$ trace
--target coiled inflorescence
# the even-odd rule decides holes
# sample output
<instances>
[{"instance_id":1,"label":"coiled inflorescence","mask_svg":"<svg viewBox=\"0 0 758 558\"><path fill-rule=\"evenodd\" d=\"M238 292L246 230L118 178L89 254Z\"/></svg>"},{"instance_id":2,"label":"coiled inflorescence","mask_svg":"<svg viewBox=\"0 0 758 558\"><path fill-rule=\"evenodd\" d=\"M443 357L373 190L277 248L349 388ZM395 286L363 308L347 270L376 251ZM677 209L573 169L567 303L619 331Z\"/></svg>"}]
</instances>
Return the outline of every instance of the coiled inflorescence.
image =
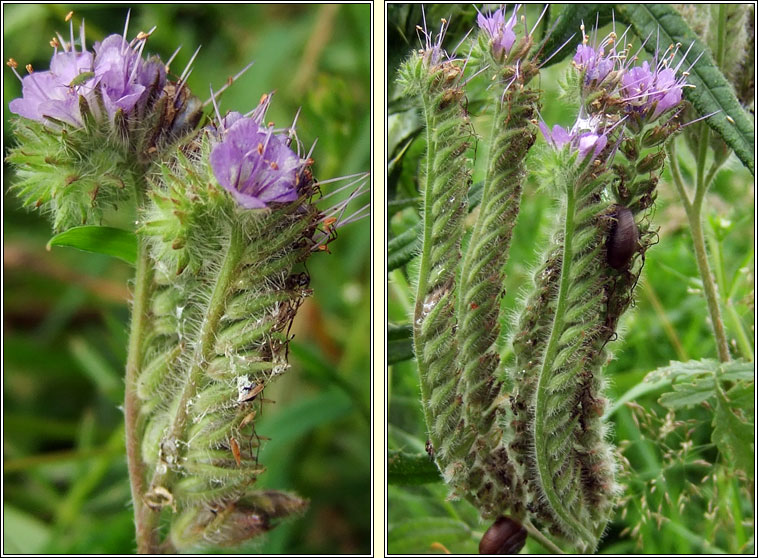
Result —
<instances>
[{"instance_id":1,"label":"coiled inflorescence","mask_svg":"<svg viewBox=\"0 0 758 558\"><path fill-rule=\"evenodd\" d=\"M467 203L466 194L470 175L466 158L472 131L462 103L464 94L462 87L463 62L448 56L441 46L446 24L444 20L440 32L435 41L424 28L425 48L415 53L401 66L400 83L405 93L414 97L422 109L426 127L427 149L423 185L423 207L424 235L414 315L414 345L421 378L422 397L431 444L437 457L437 462L446 478L452 479L465 472L463 461L472 442L469 433L463 432L460 420L461 400L456 391L459 373L456 369L457 344L455 338L455 275L460 256L460 246Z\"/></svg>"},{"instance_id":2,"label":"coiled inflorescence","mask_svg":"<svg viewBox=\"0 0 758 558\"><path fill-rule=\"evenodd\" d=\"M228 527L244 508L261 521L249 527L251 535L272 528L276 519L304 509L306 502L282 493L267 496L252 489L259 474L266 470L258 460L262 437L255 429L256 420L263 411L265 386L286 370L289 329L303 298L310 295L307 272L297 269L309 256L317 242L321 213L312 201L317 190L308 166L313 162L292 150L294 130L276 131L261 126L269 101L267 95L253 117L231 114L204 130L169 162L161 165L141 231L149 240L156 266L155 289L152 298L153 324L137 384L145 422L143 457L151 472L148 502L152 507L176 506L180 525L171 530L174 544L182 548L204 542L230 544L238 540L240 531ZM285 503L281 508L254 507L261 501ZM271 200L264 195L272 181L278 194ZM267 207L264 211L248 209L255 194L255 205ZM231 529L232 535L226 540L219 534ZM187 523L199 530L192 535ZM228 517L221 526L218 516Z\"/></svg>"},{"instance_id":3,"label":"coiled inflorescence","mask_svg":"<svg viewBox=\"0 0 758 558\"><path fill-rule=\"evenodd\" d=\"M521 489L504 447L502 428L497 422L503 386L496 378L500 362L497 344L500 332L500 306L503 292L504 266L508 257L512 233L519 213L523 181L526 175L525 158L535 139L536 130L533 124L537 116L539 93L528 85L538 71L531 34L518 25L520 7L516 6L508 19L501 8L488 15L479 14L478 22L480 30L471 55L473 63L488 79L494 103L492 127L481 206L462 265L457 314L459 351L457 366L462 372L458 388L464 404L463 421L467 430L477 436L466 461L469 472L465 489L485 517L497 517L521 500Z\"/></svg>"},{"instance_id":4,"label":"coiled inflorescence","mask_svg":"<svg viewBox=\"0 0 758 558\"><path fill-rule=\"evenodd\" d=\"M551 180L563 211L511 333L513 360L507 363L507 381L497 374L503 367L497 345L500 330L503 271L520 202L526 155L535 140L539 95L528 83L540 71L529 30L519 35L518 5L509 17L503 10L478 15L479 33L467 62L486 75L496 98L481 205L463 261L459 264L468 170L465 159L470 125L460 100L464 98L463 65L441 50L442 32L433 40L424 27L425 47L400 66L400 85L418 101L426 119L427 147L424 175L424 232L414 316L414 346L420 374L422 398L429 437L427 447L456 496L467 497L488 519L510 516L521 523L531 519L548 533L583 551L593 551L611 515L618 492L614 451L607 439L605 384L602 371L609 358L605 345L615 338L619 317L629 307L645 254L655 235L649 225L649 214L663 161L662 145L679 127L675 111L680 107L685 76L677 74L682 62L675 63L676 45L649 62L633 66L636 58L617 48L615 31L595 45L585 36L574 58L572 82L580 102L579 117L571 128L539 126L554 153Z\"/></svg>"},{"instance_id":5,"label":"coiled inflorescence","mask_svg":"<svg viewBox=\"0 0 758 558\"><path fill-rule=\"evenodd\" d=\"M264 437L255 427L266 403L265 388L288 368L290 328L303 299L311 294L305 261L315 251L326 250L338 227L364 216L367 206L343 220L346 205L364 192L365 174L343 188L355 187L347 199L322 212L316 204L321 191L310 170L314 162L297 139L295 127L277 128L264 120L272 97L269 93L249 115L230 113L222 117L211 94L216 114L208 125L198 130L202 106L185 85L187 69L176 83L166 80L168 65L154 57L144 61L141 55L151 31L128 41L125 35L111 35L87 51L83 24L77 51L71 25L71 42L59 37L50 44L55 48L50 70L23 77L23 98L12 101L22 143L8 158L19 167L17 189L26 204L52 211L56 230L104 218L103 201L131 201L136 214L136 277L126 379L127 448L140 551L156 551L160 547L184 550L205 544L232 545L272 529L279 520L304 511L308 502L286 492L254 490L256 481L265 468L258 458ZM159 543L160 511L171 510L170 537Z\"/></svg>"},{"instance_id":6,"label":"coiled inflorescence","mask_svg":"<svg viewBox=\"0 0 758 558\"><path fill-rule=\"evenodd\" d=\"M657 121L680 105L682 81L669 66L672 54L656 64L629 68L625 52L615 52L613 33L597 47L589 47L586 40L579 46L573 64L581 72L578 84L583 105L573 129L541 126L548 143L560 153L555 184L563 202L562 225L554 233L552 246L547 249L545 262L534 275L534 289L527 299L512 342L516 359L511 372L509 449L528 491L526 509L536 522L580 549L593 550L610 517L618 490L614 480L616 465L602 417L605 410L603 368L608 359L606 344L615 337L619 318L631 302L633 289L641 270L641 260L652 238L645 210L651 206L663 158L659 147L679 126L674 118L658 125Z\"/></svg>"}]
</instances>

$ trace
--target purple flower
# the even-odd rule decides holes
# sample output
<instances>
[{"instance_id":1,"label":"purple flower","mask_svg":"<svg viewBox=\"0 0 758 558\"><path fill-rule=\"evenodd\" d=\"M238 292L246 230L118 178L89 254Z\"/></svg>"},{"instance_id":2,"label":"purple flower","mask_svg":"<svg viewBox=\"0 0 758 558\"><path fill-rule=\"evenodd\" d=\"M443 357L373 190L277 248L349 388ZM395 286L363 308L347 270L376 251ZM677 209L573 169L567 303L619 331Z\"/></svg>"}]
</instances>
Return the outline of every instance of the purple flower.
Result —
<instances>
[{"instance_id":1,"label":"purple flower","mask_svg":"<svg viewBox=\"0 0 758 558\"><path fill-rule=\"evenodd\" d=\"M160 61L145 62L142 58L142 51L149 33L140 33L132 43L128 43L123 36L113 35L94 45L94 54L86 49L85 29L82 21L80 37L81 52L77 52L73 37L73 19L71 23L71 39L68 43L59 36L50 43L56 48L48 71L31 73L22 79L22 98L11 101L9 109L20 116L48 124L48 118L53 118L78 127L84 125L79 106L79 97L83 95L97 118L102 112L94 89L98 89L107 114L111 119L119 108L127 114L133 113L140 103L145 103L153 86L162 91L165 81L165 68ZM58 53L59 45L64 49Z\"/></svg>"},{"instance_id":2,"label":"purple flower","mask_svg":"<svg viewBox=\"0 0 758 558\"><path fill-rule=\"evenodd\" d=\"M585 28L582 22L581 29L583 39L581 44L577 46L577 50L573 60L573 65L578 69L585 72L584 85L598 85L606 79L617 66L621 66L622 60L626 58L626 51L616 52L617 37L615 29L600 41L597 40L597 27L593 28L592 41L585 33ZM606 87L614 87L616 83L606 84ZM622 43L626 33L621 38Z\"/></svg>"},{"instance_id":3,"label":"purple flower","mask_svg":"<svg viewBox=\"0 0 758 558\"><path fill-rule=\"evenodd\" d=\"M622 78L622 93L631 110L649 115L653 119L681 102L684 83L684 78L677 80L675 74L675 70L659 63L654 69L645 60L642 65L633 68L624 74Z\"/></svg>"},{"instance_id":4,"label":"purple flower","mask_svg":"<svg viewBox=\"0 0 758 558\"><path fill-rule=\"evenodd\" d=\"M136 105L146 97L150 88L156 84L161 90L165 82L165 69L162 64L155 62L147 62L142 59L141 49L133 48L121 35L110 35L101 42L94 45L95 55L95 62L94 71L107 113L111 119L119 108L127 114L133 111ZM144 48L144 40L138 43Z\"/></svg>"},{"instance_id":5,"label":"purple flower","mask_svg":"<svg viewBox=\"0 0 758 558\"><path fill-rule=\"evenodd\" d=\"M601 134L594 130L586 130L581 129L587 124L587 121L580 118L570 132L559 125L554 125L552 133L544 122L539 122L538 126L549 145L557 150L561 150L564 146L568 144L571 150L577 152L582 160L591 153L593 158L597 157L607 144L607 135L604 133Z\"/></svg>"},{"instance_id":6,"label":"purple flower","mask_svg":"<svg viewBox=\"0 0 758 558\"><path fill-rule=\"evenodd\" d=\"M424 15L424 24L423 28L417 25L417 32L423 36L424 48L420 52L424 60L429 67L434 67L451 58L442 47L442 43L449 24L448 20L442 19L439 32L435 38L432 32L427 31L426 16L422 5L422 12Z\"/></svg>"},{"instance_id":7,"label":"purple flower","mask_svg":"<svg viewBox=\"0 0 758 558\"><path fill-rule=\"evenodd\" d=\"M306 162L290 149L286 139L274 133L273 127L263 128L257 118L240 118L235 116L230 120L234 121L223 134L223 138L213 149L210 155L210 162L215 176L221 186L231 193L238 203L247 209L261 209L273 202L290 202L298 199L297 184L299 172Z\"/></svg>"},{"instance_id":8,"label":"purple flower","mask_svg":"<svg viewBox=\"0 0 758 558\"><path fill-rule=\"evenodd\" d=\"M477 16L477 22L481 30L489 37L493 56L499 59L504 55L508 55L516 40L516 35L513 29L517 21L517 15L520 5L516 5L512 14L506 23L503 9L501 8L486 16L481 13Z\"/></svg>"},{"instance_id":9,"label":"purple flower","mask_svg":"<svg viewBox=\"0 0 758 558\"><path fill-rule=\"evenodd\" d=\"M585 71L585 84L593 83L598 84L602 82L614 68L614 60L611 56L606 57L602 49L596 49L586 44L581 44L577 46L577 52L573 59L574 65L579 69Z\"/></svg>"},{"instance_id":10,"label":"purple flower","mask_svg":"<svg viewBox=\"0 0 758 558\"><path fill-rule=\"evenodd\" d=\"M79 94L88 96L92 90L92 79L86 77L93 69L93 55L89 52L78 53L74 51L57 53L52 56L50 71L34 72L22 78L22 97L10 102L9 109L12 113L36 121L45 122L47 116L77 126L83 125L79 107ZM75 83L75 79L82 75L83 83Z\"/></svg>"}]
</instances>

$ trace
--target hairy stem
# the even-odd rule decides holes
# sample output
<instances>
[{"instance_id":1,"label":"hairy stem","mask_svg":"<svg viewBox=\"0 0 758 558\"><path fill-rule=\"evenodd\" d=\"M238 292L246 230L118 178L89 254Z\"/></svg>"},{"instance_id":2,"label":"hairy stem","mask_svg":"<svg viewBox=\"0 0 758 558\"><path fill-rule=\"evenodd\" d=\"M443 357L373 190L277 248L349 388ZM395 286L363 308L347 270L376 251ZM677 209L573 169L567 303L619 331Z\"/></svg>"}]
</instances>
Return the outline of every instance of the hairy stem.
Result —
<instances>
[{"instance_id":1,"label":"hairy stem","mask_svg":"<svg viewBox=\"0 0 758 558\"><path fill-rule=\"evenodd\" d=\"M560 339L564 331L564 316L566 311L571 279L571 267L573 256L572 244L574 233L575 191L571 185L567 190L561 273L553 323L546 347L537 384L536 396L534 432L535 461L541 480L540 485L553 511L560 516L562 521L573 528L587 543L593 544L596 537L580 522L568 513L559 495L555 490L549 465L548 451L544 442L548 435L545 429L545 423L550 407L547 402L548 395L547 384L558 349Z\"/></svg>"},{"instance_id":2,"label":"hairy stem","mask_svg":"<svg viewBox=\"0 0 758 558\"><path fill-rule=\"evenodd\" d=\"M149 258L146 240L142 235L138 235L138 255L136 265L136 272L126 370L124 409L127 459L135 517L136 539L138 552L144 554L155 553L158 545L156 525L157 521L157 513L151 510L144 502L145 486L145 470L140 448L139 429L139 401L136 390L142 351L142 343L146 322L149 297L149 286L152 279L152 268ZM137 185L137 207L142 207L146 197L140 185Z\"/></svg>"},{"instance_id":3,"label":"hairy stem","mask_svg":"<svg viewBox=\"0 0 758 558\"><path fill-rule=\"evenodd\" d=\"M725 362L730 360L730 356L726 334L722 317L716 288L707 255L702 225L702 208L705 195L709 185L705 178L704 168L708 145L708 127L703 124L699 140L700 150L698 154L696 188L694 200L690 201L683 183L673 142L669 143L668 150L669 157L672 163L672 174L676 188L682 200L690 226L698 269L703 283L704 292L711 320L720 361Z\"/></svg>"},{"instance_id":4,"label":"hairy stem","mask_svg":"<svg viewBox=\"0 0 758 558\"><path fill-rule=\"evenodd\" d=\"M562 550L549 539L538 529L534 526L530 520L525 519L522 524L532 538L538 541L541 545L554 554L565 554Z\"/></svg>"},{"instance_id":5,"label":"hairy stem","mask_svg":"<svg viewBox=\"0 0 758 558\"><path fill-rule=\"evenodd\" d=\"M237 226L232 225L228 248L215 281L209 302L205 310L203 319L189 372L183 382L183 388L178 403L175 407L176 411L163 438L166 447L176 447L176 441L182 440L188 417L189 401L194 397L208 361L213 356L214 344L219 323L225 309L227 295L234 279L244 251L245 244L242 232ZM151 483L151 491L159 486L168 489L164 484L170 484L171 476L171 467L162 472L156 470Z\"/></svg>"}]
</instances>

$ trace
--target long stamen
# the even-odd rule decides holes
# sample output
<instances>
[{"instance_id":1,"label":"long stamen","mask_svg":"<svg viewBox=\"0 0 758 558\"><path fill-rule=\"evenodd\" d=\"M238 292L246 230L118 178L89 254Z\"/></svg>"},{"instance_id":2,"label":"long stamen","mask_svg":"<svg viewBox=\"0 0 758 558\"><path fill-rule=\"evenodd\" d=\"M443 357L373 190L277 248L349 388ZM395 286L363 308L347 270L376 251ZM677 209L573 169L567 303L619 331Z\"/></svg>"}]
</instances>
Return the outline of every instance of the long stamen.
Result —
<instances>
[{"instance_id":1,"label":"long stamen","mask_svg":"<svg viewBox=\"0 0 758 558\"><path fill-rule=\"evenodd\" d=\"M86 52L86 48L85 27L85 22L84 17L81 22L80 29L80 37L81 49L82 53Z\"/></svg>"},{"instance_id":2,"label":"long stamen","mask_svg":"<svg viewBox=\"0 0 758 558\"><path fill-rule=\"evenodd\" d=\"M126 46L128 46L127 34L128 30L129 22L130 21L131 7L127 13L124 27L123 36L123 41L121 53L123 55L126 51Z\"/></svg>"},{"instance_id":3,"label":"long stamen","mask_svg":"<svg viewBox=\"0 0 758 558\"><path fill-rule=\"evenodd\" d=\"M23 83L23 79L17 71L16 69L18 64L16 60L10 57L6 64L8 66L12 69L13 73L14 73L21 83Z\"/></svg>"},{"instance_id":4,"label":"long stamen","mask_svg":"<svg viewBox=\"0 0 758 558\"><path fill-rule=\"evenodd\" d=\"M59 32L56 32L56 35L60 44L61 45L64 52L68 52L69 51L69 47L67 43Z\"/></svg>"},{"instance_id":5,"label":"long stamen","mask_svg":"<svg viewBox=\"0 0 758 558\"><path fill-rule=\"evenodd\" d=\"M361 180L365 180L371 174L366 172L360 172L362 173L357 173L340 177L329 179L319 181L319 184L327 184L344 180L356 178L357 179L323 196L320 200L324 200L337 194L343 190L349 188L355 184L359 183Z\"/></svg>"},{"instance_id":6,"label":"long stamen","mask_svg":"<svg viewBox=\"0 0 758 558\"><path fill-rule=\"evenodd\" d=\"M212 102L216 116L218 122L220 123L222 119L218 106L216 102L215 97L212 86L210 86L210 99Z\"/></svg>"},{"instance_id":7,"label":"long stamen","mask_svg":"<svg viewBox=\"0 0 758 558\"><path fill-rule=\"evenodd\" d=\"M200 50L202 46L201 44L196 50L187 64L184 70L180 76L179 81L181 82L187 78L191 72L191 67Z\"/></svg>"},{"instance_id":8,"label":"long stamen","mask_svg":"<svg viewBox=\"0 0 758 558\"><path fill-rule=\"evenodd\" d=\"M190 69L186 76L185 75L186 79L182 79L179 83L178 87L177 87L175 95L174 105L176 108L177 104L176 103L180 101L180 94L187 81L193 70L194 69Z\"/></svg>"},{"instance_id":9,"label":"long stamen","mask_svg":"<svg viewBox=\"0 0 758 558\"><path fill-rule=\"evenodd\" d=\"M76 53L75 45L74 40L73 19L72 20L73 14L73 12L69 12L66 17L66 21L69 23L70 29L70 41L72 52Z\"/></svg>"},{"instance_id":10,"label":"long stamen","mask_svg":"<svg viewBox=\"0 0 758 558\"><path fill-rule=\"evenodd\" d=\"M220 96L224 92L248 70L254 64L253 60L235 75L231 78L230 82L225 83L215 94L216 97ZM207 106L211 102L210 98L203 103L203 107Z\"/></svg>"},{"instance_id":11,"label":"long stamen","mask_svg":"<svg viewBox=\"0 0 758 558\"><path fill-rule=\"evenodd\" d=\"M370 216L370 204L367 204L350 216L342 220L335 224L335 228L341 228L353 222L356 222Z\"/></svg>"},{"instance_id":12,"label":"long stamen","mask_svg":"<svg viewBox=\"0 0 758 558\"><path fill-rule=\"evenodd\" d=\"M537 27L546 13L547 9L549 8L549 4L546 4L530 32L529 31L529 36L532 36L537 28Z\"/></svg>"},{"instance_id":13,"label":"long stamen","mask_svg":"<svg viewBox=\"0 0 758 558\"><path fill-rule=\"evenodd\" d=\"M173 61L181 49L183 45L179 45L174 52L169 58L167 62L165 64L165 70L167 74L170 70L170 66Z\"/></svg>"},{"instance_id":14,"label":"long stamen","mask_svg":"<svg viewBox=\"0 0 758 558\"><path fill-rule=\"evenodd\" d=\"M576 34L574 33L557 49L544 60L540 63L539 68L540 69L546 65L548 61L558 54L568 43L572 41Z\"/></svg>"}]
</instances>

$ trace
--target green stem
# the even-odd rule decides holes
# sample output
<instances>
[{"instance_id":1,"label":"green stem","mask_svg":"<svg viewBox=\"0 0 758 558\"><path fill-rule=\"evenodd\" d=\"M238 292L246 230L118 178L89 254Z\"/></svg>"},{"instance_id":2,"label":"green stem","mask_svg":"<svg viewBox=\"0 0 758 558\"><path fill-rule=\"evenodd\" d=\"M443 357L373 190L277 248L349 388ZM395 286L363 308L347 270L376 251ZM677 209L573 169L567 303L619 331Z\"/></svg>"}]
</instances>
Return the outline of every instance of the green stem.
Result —
<instances>
[{"instance_id":1,"label":"green stem","mask_svg":"<svg viewBox=\"0 0 758 558\"><path fill-rule=\"evenodd\" d=\"M679 169L673 142L669 146L669 153L672 164L672 174L675 185L684 205L690 226L698 269L703 283L704 291L713 329L720 361L725 362L730 360L729 349L718 298L717 291L708 260L702 226L702 209L704 197L709 185L706 180L705 171L705 164L707 156L709 130L703 123L698 143L700 147L697 162L696 190L694 198L691 202L687 196Z\"/></svg>"},{"instance_id":2,"label":"green stem","mask_svg":"<svg viewBox=\"0 0 758 558\"><path fill-rule=\"evenodd\" d=\"M754 356L753 349L750 341L745 331L740 317L730 299L725 300L725 309L731 323L731 328L735 333L737 341L737 344L743 357L744 358L749 361L754 361Z\"/></svg>"},{"instance_id":3,"label":"green stem","mask_svg":"<svg viewBox=\"0 0 758 558\"><path fill-rule=\"evenodd\" d=\"M560 340L564 327L564 318L567 306L573 256L572 242L574 234L575 194L573 186L566 188L567 192L561 273L555 313L538 380L536 392L534 435L535 461L540 478L540 485L552 509L561 519L564 524L570 525L587 544L594 545L595 536L566 510L563 503L555 490L546 452L545 441L549 435L545 431L545 420L549 411L547 404L547 385L553 362L556 356Z\"/></svg>"},{"instance_id":4,"label":"green stem","mask_svg":"<svg viewBox=\"0 0 758 558\"><path fill-rule=\"evenodd\" d=\"M522 524L529 534L531 536L545 548L554 554L565 554L562 550L549 539L527 519L525 519Z\"/></svg>"},{"instance_id":5,"label":"green stem","mask_svg":"<svg viewBox=\"0 0 758 558\"><path fill-rule=\"evenodd\" d=\"M205 310L191 367L183 383L183 389L179 400L175 407L176 413L172 418L170 425L162 440L182 440L188 417L189 401L196 395L198 386L202 383L202 377L206 365L212 356L218 324L225 310L228 292L237 274L237 270L244 252L245 240L241 229L233 224L230 232L229 245L214 285L208 305ZM170 491L169 485L173 476L171 467L167 467L165 472L155 472L151 484L151 491L160 486Z\"/></svg>"},{"instance_id":6,"label":"green stem","mask_svg":"<svg viewBox=\"0 0 758 558\"><path fill-rule=\"evenodd\" d=\"M145 489L145 467L142 459L139 435L139 401L136 390L142 353L142 342L148 313L150 284L152 280L152 267L149 260L147 242L142 236L138 234L138 250L130 332L126 367L124 412L125 416L125 440L128 467L135 517L137 552L144 554L155 553L158 544L157 535L157 514L148 507L144 501ZM146 200L146 195L138 184L137 189L137 207L142 208Z\"/></svg>"}]
</instances>

